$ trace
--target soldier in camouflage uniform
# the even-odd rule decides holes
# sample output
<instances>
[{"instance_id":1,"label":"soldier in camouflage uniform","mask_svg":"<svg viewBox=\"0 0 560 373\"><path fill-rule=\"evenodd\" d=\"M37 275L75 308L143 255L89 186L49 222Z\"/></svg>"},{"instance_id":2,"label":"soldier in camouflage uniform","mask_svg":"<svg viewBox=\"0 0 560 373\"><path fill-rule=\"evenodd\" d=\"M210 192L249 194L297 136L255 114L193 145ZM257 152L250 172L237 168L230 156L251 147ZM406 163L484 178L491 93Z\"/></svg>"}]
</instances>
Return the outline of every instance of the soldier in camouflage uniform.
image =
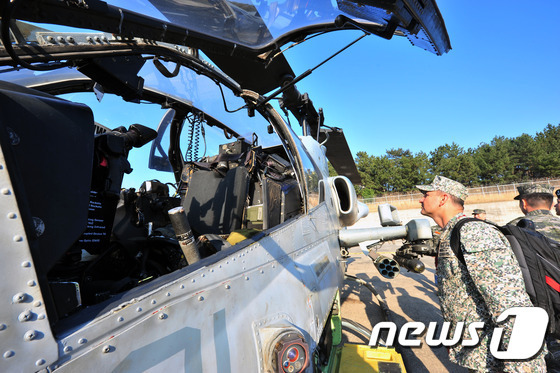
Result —
<instances>
[{"instance_id":1,"label":"soldier in camouflage uniform","mask_svg":"<svg viewBox=\"0 0 560 373\"><path fill-rule=\"evenodd\" d=\"M554 198L553 193L554 188L546 184L533 184L517 187L519 194L514 199L519 200L519 207L526 216L517 218L508 223L515 225L522 219L528 219L533 221L536 230L551 239L560 242L560 218L554 216L550 210L552 206ZM560 372L560 340L548 335L546 339L548 350L551 353L547 356L548 372ZM557 190L556 194L560 201L560 190ZM559 211L558 202L555 207L557 215Z\"/></svg>"},{"instance_id":2,"label":"soldier in camouflage uniform","mask_svg":"<svg viewBox=\"0 0 560 373\"><path fill-rule=\"evenodd\" d=\"M431 244L434 249L437 249L438 244L439 246L440 236L443 230L437 225L433 225L432 227L431 225L432 237Z\"/></svg>"},{"instance_id":3,"label":"soldier in camouflage uniform","mask_svg":"<svg viewBox=\"0 0 560 373\"><path fill-rule=\"evenodd\" d=\"M519 194L514 199L519 201L519 206L525 216L517 218L507 224L516 225L522 219L528 219L534 222L536 230L551 239L560 242L560 218L553 216L551 211L553 200L553 187L545 184L534 184L517 187Z\"/></svg>"},{"instance_id":4,"label":"soldier in camouflage uniform","mask_svg":"<svg viewBox=\"0 0 560 373\"><path fill-rule=\"evenodd\" d=\"M474 209L472 215L473 213L473 217L482 220L486 220L486 216L487 214L485 210L483 209Z\"/></svg>"},{"instance_id":5,"label":"soldier in camouflage uniform","mask_svg":"<svg viewBox=\"0 0 560 373\"><path fill-rule=\"evenodd\" d=\"M522 274L507 239L497 229L483 222L470 222L461 227L461 246L467 266L460 263L450 247L450 235L453 228L459 220L465 218L463 205L467 195L467 189L460 183L437 175L431 185L416 186L424 194L420 201L422 208L421 213L432 218L443 229L438 250L436 273L438 280L438 295L444 320L450 322L452 332L459 321L465 323L464 339L470 339L467 330L470 323L484 321L484 328L478 330L480 343L473 347L465 347L459 344L450 348L449 353L450 360L475 372L546 372L544 357L545 349L532 359L524 361L510 361L494 358L490 351L490 342L493 332L497 325L496 318L503 312L512 307L531 307L532 304L526 292ZM513 319L499 326L504 328L504 347L507 347L513 326Z\"/></svg>"},{"instance_id":6,"label":"soldier in camouflage uniform","mask_svg":"<svg viewBox=\"0 0 560 373\"><path fill-rule=\"evenodd\" d=\"M472 215L473 213L473 217L487 222L492 224L496 224L495 223L487 219L487 214L485 210L483 209L474 209Z\"/></svg>"}]
</instances>

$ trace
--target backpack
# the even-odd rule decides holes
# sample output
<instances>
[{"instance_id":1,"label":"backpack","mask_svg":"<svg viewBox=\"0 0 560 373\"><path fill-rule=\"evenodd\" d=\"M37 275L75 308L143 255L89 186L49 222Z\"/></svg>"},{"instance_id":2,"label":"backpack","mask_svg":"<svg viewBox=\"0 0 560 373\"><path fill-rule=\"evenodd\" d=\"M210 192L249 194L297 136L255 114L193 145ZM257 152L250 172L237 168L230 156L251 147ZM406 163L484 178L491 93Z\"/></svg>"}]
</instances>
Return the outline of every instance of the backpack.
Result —
<instances>
[{"instance_id":1,"label":"backpack","mask_svg":"<svg viewBox=\"0 0 560 373\"><path fill-rule=\"evenodd\" d=\"M544 308L549 316L548 332L556 338L560 338L560 244L533 230L512 225L499 226L474 218L466 218L460 220L451 231L450 244L452 250L460 262L466 266L463 252L460 248L460 230L463 225L473 221L484 222L497 228L509 241L521 269L527 292L534 306ZM532 222L523 218L519 225L531 226Z\"/></svg>"}]
</instances>

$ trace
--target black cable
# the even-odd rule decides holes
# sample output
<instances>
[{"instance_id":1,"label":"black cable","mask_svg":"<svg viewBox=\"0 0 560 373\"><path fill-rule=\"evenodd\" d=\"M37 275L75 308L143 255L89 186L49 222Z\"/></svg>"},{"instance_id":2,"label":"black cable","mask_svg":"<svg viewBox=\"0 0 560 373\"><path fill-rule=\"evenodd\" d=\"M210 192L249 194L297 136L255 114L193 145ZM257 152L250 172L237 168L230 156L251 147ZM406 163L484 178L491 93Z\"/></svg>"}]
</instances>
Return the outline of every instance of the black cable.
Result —
<instances>
[{"instance_id":1,"label":"black cable","mask_svg":"<svg viewBox=\"0 0 560 373\"><path fill-rule=\"evenodd\" d=\"M192 115L192 113L189 113L186 118L191 126L188 128L188 132L187 137L188 143L185 158L187 162L191 162L193 161L193 157L192 153L193 149L192 143L193 145L194 127L194 121L190 118L189 114Z\"/></svg>"},{"instance_id":2,"label":"black cable","mask_svg":"<svg viewBox=\"0 0 560 373\"><path fill-rule=\"evenodd\" d=\"M199 151L200 141L201 134L204 142L204 156L206 153L206 143L204 126L205 119L203 113L198 113L190 112L186 117L187 121L189 122L190 126L188 130L188 144L186 153L185 157L188 162L197 161L201 158L198 155Z\"/></svg>"},{"instance_id":3,"label":"black cable","mask_svg":"<svg viewBox=\"0 0 560 373\"><path fill-rule=\"evenodd\" d=\"M202 156L199 158L201 159L205 157L207 152L207 145L204 126L204 121L202 121L200 130L204 144L204 152Z\"/></svg>"},{"instance_id":4,"label":"black cable","mask_svg":"<svg viewBox=\"0 0 560 373\"><path fill-rule=\"evenodd\" d=\"M291 127L291 121L290 123L289 113L286 107L284 106L281 107L281 108L287 120L289 126Z\"/></svg>"},{"instance_id":5,"label":"black cable","mask_svg":"<svg viewBox=\"0 0 560 373\"><path fill-rule=\"evenodd\" d=\"M65 67L69 64L60 62L55 64L39 65L33 65L21 59L15 52L13 48L10 36L10 25L13 13L16 7L17 0L9 1L11 0L6 0L2 14L1 30L1 39L4 47L9 55L16 64L31 70L42 71L49 71Z\"/></svg>"},{"instance_id":6,"label":"black cable","mask_svg":"<svg viewBox=\"0 0 560 373\"><path fill-rule=\"evenodd\" d=\"M226 102L224 93L220 83L218 82L216 82L220 90L223 102L224 108L224 110L228 113L234 113L241 110L242 109L247 108L247 105L242 106L237 109L233 110L229 110L227 107L227 103Z\"/></svg>"}]
</instances>

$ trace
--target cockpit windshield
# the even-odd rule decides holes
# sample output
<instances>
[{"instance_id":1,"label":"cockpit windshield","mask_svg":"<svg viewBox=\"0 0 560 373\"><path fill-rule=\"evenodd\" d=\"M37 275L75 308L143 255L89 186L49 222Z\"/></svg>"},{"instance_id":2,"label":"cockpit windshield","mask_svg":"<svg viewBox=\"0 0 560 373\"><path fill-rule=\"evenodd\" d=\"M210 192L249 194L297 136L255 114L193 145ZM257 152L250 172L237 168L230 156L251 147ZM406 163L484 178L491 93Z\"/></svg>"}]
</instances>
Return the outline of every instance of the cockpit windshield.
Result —
<instances>
[{"instance_id":1,"label":"cockpit windshield","mask_svg":"<svg viewBox=\"0 0 560 373\"><path fill-rule=\"evenodd\" d=\"M394 31L399 34L407 36L412 43L438 54L444 52L432 39L433 35L419 30L424 25L417 26L417 22L412 20L420 13L440 13L433 2L402 1L388 2L349 0L318 0L312 1L290 0L138 0L133 2L126 0L108 0L109 4L140 13L183 27L187 29L238 45L254 49L266 47L281 40L310 32L327 31L335 29L342 25L335 25L336 18L341 15L381 29L392 23L399 24Z\"/></svg>"},{"instance_id":2,"label":"cockpit windshield","mask_svg":"<svg viewBox=\"0 0 560 373\"><path fill-rule=\"evenodd\" d=\"M139 73L144 79L144 86L163 92L171 92L173 96L183 101L187 101L200 110L211 115L220 122L224 123L236 133L251 143L255 142L264 147L279 145L278 137L267 132L268 123L262 116L258 115L251 117L247 115L247 110L243 99L234 95L230 90L224 89L214 81L205 76L197 74L193 71L188 69L181 69L177 77L167 78L163 77L151 63L147 63ZM169 70L174 69L174 63L168 63ZM206 144L214 149L219 144Z\"/></svg>"},{"instance_id":3,"label":"cockpit windshield","mask_svg":"<svg viewBox=\"0 0 560 373\"><path fill-rule=\"evenodd\" d=\"M207 76L198 74L188 68L180 68L176 77L164 77L152 62L148 60L137 75L144 79L143 87L144 91L162 95L185 104L197 110L187 116L184 122L179 146L185 161L199 161L203 158L217 153L221 144L235 141L234 135L253 145L267 148L282 144L277 135L268 131L269 122L261 115L249 116L243 99L239 97ZM158 147L165 154L160 154L156 150L156 156L164 156L167 163L167 154L170 144L168 127L158 126L169 108L164 105L146 102L126 101L112 94L94 93L90 89L82 90L83 83L90 79L72 67L45 72L25 70L15 72L8 69L0 72L0 80L7 80L13 83L31 86L42 86L59 82L64 82L66 94L60 96L70 101L83 103L92 109L95 114L95 121L100 125L111 129L138 123L162 132L158 138ZM172 171L170 167L148 168L150 160L150 146L132 150L130 155L132 166L138 172L141 168L143 173L135 172L125 175L124 184L128 187L138 187L145 177L149 177L169 181L173 181L173 174L162 175L161 171ZM176 67L175 63L158 62L172 72ZM221 128L215 124L220 123Z\"/></svg>"}]
</instances>

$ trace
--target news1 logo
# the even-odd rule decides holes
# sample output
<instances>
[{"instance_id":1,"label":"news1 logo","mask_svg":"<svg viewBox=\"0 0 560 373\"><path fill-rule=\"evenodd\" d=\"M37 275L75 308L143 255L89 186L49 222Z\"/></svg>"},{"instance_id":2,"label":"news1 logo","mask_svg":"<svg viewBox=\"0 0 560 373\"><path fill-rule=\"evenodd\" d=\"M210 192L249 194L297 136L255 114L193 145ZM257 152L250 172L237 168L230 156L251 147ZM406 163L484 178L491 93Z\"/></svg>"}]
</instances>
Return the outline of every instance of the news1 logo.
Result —
<instances>
[{"instance_id":1,"label":"news1 logo","mask_svg":"<svg viewBox=\"0 0 560 373\"><path fill-rule=\"evenodd\" d=\"M496 358L506 360L521 360L530 358L536 355L542 347L547 328L549 317L544 309L537 307L513 307L502 312L496 319L498 325L511 317L515 317L514 324L506 351L500 351L503 334L503 328L498 326L494 329L490 343L490 352ZM401 346L410 347L420 347L422 342L419 338L426 332L425 341L428 346L433 347L443 346L450 347L460 344L464 346L477 346L480 342L477 330L484 328L484 322L474 322L467 326L467 331L470 339L463 339L465 322L458 322L452 336L450 336L450 322L443 322L439 336L436 337L437 322L430 322L426 331L426 325L420 322L407 322L399 329L398 341ZM377 346L381 330L388 330L386 346L393 348L398 327L392 322L382 322L375 325L368 346Z\"/></svg>"}]
</instances>

